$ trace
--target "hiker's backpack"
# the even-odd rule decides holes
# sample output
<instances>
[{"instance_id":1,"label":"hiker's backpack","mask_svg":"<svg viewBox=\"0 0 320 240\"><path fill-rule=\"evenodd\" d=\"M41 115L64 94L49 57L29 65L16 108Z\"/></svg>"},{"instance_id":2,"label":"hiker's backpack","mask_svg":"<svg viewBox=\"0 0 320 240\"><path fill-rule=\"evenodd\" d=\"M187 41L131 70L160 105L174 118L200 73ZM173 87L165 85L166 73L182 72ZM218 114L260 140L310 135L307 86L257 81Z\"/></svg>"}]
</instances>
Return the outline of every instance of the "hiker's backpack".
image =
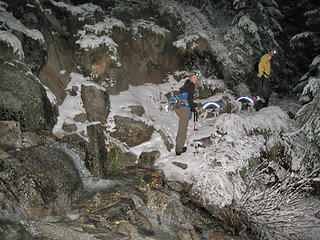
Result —
<instances>
[{"instance_id":1,"label":"hiker's backpack","mask_svg":"<svg viewBox=\"0 0 320 240\"><path fill-rule=\"evenodd\" d=\"M183 106L187 106L188 104L188 93L186 92L182 93L176 94L169 99L168 104L166 107L166 111L168 112L170 110L174 110Z\"/></svg>"},{"instance_id":2,"label":"hiker's backpack","mask_svg":"<svg viewBox=\"0 0 320 240\"><path fill-rule=\"evenodd\" d=\"M210 101L208 102L207 102L203 104L202 105L202 109L213 109L217 108L222 109L223 107L221 102L219 101Z\"/></svg>"}]
</instances>

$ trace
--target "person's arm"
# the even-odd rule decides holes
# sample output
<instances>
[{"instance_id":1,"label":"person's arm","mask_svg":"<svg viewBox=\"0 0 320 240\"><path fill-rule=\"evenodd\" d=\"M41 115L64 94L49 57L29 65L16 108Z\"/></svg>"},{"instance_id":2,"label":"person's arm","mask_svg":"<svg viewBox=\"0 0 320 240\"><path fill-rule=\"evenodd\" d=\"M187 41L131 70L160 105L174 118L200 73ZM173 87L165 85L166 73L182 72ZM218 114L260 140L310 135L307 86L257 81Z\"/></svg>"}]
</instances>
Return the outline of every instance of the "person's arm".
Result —
<instances>
[{"instance_id":1,"label":"person's arm","mask_svg":"<svg viewBox=\"0 0 320 240\"><path fill-rule=\"evenodd\" d=\"M191 81L188 85L187 89L188 95L188 100L189 106L191 111L195 111L194 95L194 92L195 86Z\"/></svg>"}]
</instances>

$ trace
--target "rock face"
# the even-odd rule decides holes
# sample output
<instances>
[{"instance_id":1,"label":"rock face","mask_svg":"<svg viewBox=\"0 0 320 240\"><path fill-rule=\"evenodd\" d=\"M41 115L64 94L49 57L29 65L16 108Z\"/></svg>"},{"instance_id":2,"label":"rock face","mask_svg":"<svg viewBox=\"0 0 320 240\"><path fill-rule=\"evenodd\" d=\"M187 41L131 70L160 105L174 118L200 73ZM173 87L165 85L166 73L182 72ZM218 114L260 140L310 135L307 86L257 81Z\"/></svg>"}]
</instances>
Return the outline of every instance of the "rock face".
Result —
<instances>
[{"instance_id":1,"label":"rock face","mask_svg":"<svg viewBox=\"0 0 320 240\"><path fill-rule=\"evenodd\" d=\"M12 64L0 62L0 120L19 122L21 127L26 130L38 130L42 129L51 130L56 122L57 112L57 108L49 100L43 87L36 79L32 73L22 64L18 63Z\"/></svg>"},{"instance_id":2,"label":"rock face","mask_svg":"<svg viewBox=\"0 0 320 240\"><path fill-rule=\"evenodd\" d=\"M89 75L102 84L107 86L110 93L115 94L127 89L129 85L138 85L151 82L158 83L162 83L167 73L182 69L184 55L179 52L177 48L172 45L174 37L169 31L165 34L155 32L150 29L145 29L142 27L137 27L137 29L133 29L116 26L109 30L117 49L111 49L107 46L101 45L95 48L80 49L79 54L76 59L77 63L81 66L85 75ZM95 25L89 25L85 31L89 33L90 26L93 27ZM119 12L120 20L123 14Z\"/></svg>"},{"instance_id":3,"label":"rock face","mask_svg":"<svg viewBox=\"0 0 320 240\"><path fill-rule=\"evenodd\" d=\"M46 39L45 46L47 49L46 56L47 54L47 60L39 73L39 78L41 82L45 85L53 92L57 99L58 104L62 103L65 97L65 93L64 90L70 81L70 73L75 71L76 67L73 58L73 51L71 46L65 38L59 35L52 35L51 32L46 31L45 37Z\"/></svg>"}]
</instances>

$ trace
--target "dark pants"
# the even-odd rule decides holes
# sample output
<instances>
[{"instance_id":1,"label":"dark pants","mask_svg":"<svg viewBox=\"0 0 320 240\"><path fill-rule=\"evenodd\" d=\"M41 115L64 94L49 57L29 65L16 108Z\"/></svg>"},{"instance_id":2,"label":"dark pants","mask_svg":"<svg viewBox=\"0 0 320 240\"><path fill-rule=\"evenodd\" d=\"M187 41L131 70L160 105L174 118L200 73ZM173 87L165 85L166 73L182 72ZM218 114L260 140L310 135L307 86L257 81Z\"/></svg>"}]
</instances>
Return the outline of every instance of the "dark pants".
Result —
<instances>
[{"instance_id":1,"label":"dark pants","mask_svg":"<svg viewBox=\"0 0 320 240\"><path fill-rule=\"evenodd\" d=\"M189 121L189 116L190 108L188 107L181 107L175 110L175 111L179 118L179 125L176 140L176 149L175 147L176 152L182 152L182 150L186 141L187 136L187 132Z\"/></svg>"},{"instance_id":2,"label":"dark pants","mask_svg":"<svg viewBox=\"0 0 320 240\"><path fill-rule=\"evenodd\" d=\"M269 102L269 99L271 94L269 81L270 81L269 79L262 76L257 78L257 96L261 96L263 97L265 101L262 105L262 107L267 107Z\"/></svg>"}]
</instances>

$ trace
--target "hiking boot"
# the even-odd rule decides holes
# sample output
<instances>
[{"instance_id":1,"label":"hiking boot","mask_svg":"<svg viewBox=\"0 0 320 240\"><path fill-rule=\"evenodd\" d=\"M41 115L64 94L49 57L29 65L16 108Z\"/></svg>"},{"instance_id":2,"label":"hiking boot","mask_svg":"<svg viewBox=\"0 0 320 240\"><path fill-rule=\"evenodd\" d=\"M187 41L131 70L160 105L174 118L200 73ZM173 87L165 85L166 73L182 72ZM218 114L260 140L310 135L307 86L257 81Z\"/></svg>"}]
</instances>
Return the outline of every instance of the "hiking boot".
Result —
<instances>
[{"instance_id":1,"label":"hiking boot","mask_svg":"<svg viewBox=\"0 0 320 240\"><path fill-rule=\"evenodd\" d=\"M180 152L176 151L176 155L180 155L185 152L187 151L187 147L183 147L182 150L183 151L178 151Z\"/></svg>"}]
</instances>

